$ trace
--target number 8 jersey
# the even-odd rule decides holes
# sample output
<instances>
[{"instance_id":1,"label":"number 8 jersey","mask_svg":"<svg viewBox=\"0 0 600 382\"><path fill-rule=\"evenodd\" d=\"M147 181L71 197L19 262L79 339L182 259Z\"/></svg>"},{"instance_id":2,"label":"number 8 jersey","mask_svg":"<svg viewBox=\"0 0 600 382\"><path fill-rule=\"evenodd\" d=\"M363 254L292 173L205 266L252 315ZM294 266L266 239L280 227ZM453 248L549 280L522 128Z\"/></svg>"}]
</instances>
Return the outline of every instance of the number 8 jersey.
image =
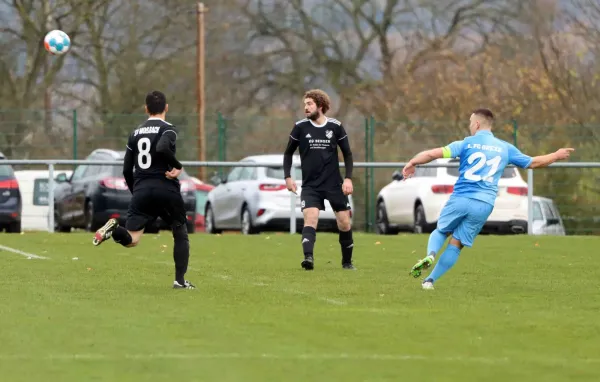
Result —
<instances>
[{"instance_id":1,"label":"number 8 jersey","mask_svg":"<svg viewBox=\"0 0 600 382\"><path fill-rule=\"evenodd\" d=\"M459 177L454 187L453 195L465 197L482 201L494 205L498 190L498 183L506 166L511 164L521 168L527 168L531 164L532 158L522 153L513 145L497 138L489 131L484 130L478 132L473 136L468 137L461 141L456 141L443 148L444 158L460 158Z\"/></svg>"},{"instance_id":2,"label":"number 8 jersey","mask_svg":"<svg viewBox=\"0 0 600 382\"><path fill-rule=\"evenodd\" d=\"M126 150L124 169L134 168L132 190L143 187L158 187L173 186L173 191L179 192L180 186L177 179L172 180L167 178L165 173L174 167L181 168L181 164L175 159L177 132L174 126L167 122L159 118L150 118L145 122L134 130L129 137ZM127 174L124 174L127 179Z\"/></svg>"}]
</instances>

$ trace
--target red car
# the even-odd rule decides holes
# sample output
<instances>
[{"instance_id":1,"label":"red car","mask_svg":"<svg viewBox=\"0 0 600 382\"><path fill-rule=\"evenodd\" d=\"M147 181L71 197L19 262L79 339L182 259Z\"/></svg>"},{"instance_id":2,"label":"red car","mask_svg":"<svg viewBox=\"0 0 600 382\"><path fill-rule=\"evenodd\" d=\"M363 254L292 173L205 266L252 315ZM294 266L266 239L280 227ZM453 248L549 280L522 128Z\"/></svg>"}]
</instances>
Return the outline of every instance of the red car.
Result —
<instances>
[{"instance_id":1,"label":"red car","mask_svg":"<svg viewBox=\"0 0 600 382\"><path fill-rule=\"evenodd\" d=\"M198 179L194 177L190 177L191 182L194 184L196 192L196 202L195 227L195 232L205 232L205 208L208 194L214 187L214 186L203 182Z\"/></svg>"}]
</instances>

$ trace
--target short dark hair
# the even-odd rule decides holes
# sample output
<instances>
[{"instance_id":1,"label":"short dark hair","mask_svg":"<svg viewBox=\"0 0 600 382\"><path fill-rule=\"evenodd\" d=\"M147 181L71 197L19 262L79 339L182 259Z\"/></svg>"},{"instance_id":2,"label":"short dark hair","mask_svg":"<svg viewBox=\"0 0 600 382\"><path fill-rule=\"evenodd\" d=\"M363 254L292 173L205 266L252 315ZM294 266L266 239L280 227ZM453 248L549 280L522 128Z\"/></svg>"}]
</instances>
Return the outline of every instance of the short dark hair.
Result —
<instances>
[{"instance_id":1,"label":"short dark hair","mask_svg":"<svg viewBox=\"0 0 600 382\"><path fill-rule=\"evenodd\" d=\"M304 99L310 98L314 101L317 106L322 108L323 115L330 109L331 102L329 97L325 91L318 89L313 89L308 91L304 95Z\"/></svg>"},{"instance_id":2,"label":"short dark hair","mask_svg":"<svg viewBox=\"0 0 600 382\"><path fill-rule=\"evenodd\" d=\"M484 118L491 124L494 122L494 115L491 110L490 110L486 108L480 108L473 111L473 114Z\"/></svg>"},{"instance_id":3,"label":"short dark hair","mask_svg":"<svg viewBox=\"0 0 600 382\"><path fill-rule=\"evenodd\" d=\"M165 96L162 92L158 91L153 91L147 94L146 99L146 106L150 115L155 115L163 113L165 111L167 102Z\"/></svg>"}]
</instances>

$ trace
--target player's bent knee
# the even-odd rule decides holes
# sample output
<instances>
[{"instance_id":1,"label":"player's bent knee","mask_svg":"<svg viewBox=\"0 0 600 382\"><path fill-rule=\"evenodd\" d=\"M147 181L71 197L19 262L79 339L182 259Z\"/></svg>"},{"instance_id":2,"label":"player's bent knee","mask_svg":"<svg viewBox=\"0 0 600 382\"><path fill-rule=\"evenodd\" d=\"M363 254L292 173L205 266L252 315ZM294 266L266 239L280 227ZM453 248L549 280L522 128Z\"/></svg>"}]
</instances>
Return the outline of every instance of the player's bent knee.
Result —
<instances>
[{"instance_id":1,"label":"player's bent knee","mask_svg":"<svg viewBox=\"0 0 600 382\"><path fill-rule=\"evenodd\" d=\"M175 225L172 227L173 237L175 241L188 241L189 239L188 234L187 227L186 223L181 225Z\"/></svg>"},{"instance_id":2,"label":"player's bent knee","mask_svg":"<svg viewBox=\"0 0 600 382\"><path fill-rule=\"evenodd\" d=\"M463 245L460 240L456 239L457 238L452 237L449 244L450 244L460 249L464 248L463 247Z\"/></svg>"}]
</instances>

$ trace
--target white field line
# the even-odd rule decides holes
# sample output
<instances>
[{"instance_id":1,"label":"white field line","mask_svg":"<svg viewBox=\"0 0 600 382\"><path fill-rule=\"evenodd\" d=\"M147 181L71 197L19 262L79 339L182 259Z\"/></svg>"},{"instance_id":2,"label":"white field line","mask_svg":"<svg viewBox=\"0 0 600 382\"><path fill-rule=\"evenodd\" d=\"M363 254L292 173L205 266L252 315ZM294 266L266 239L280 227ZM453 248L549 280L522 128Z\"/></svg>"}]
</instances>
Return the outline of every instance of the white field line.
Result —
<instances>
[{"instance_id":1,"label":"white field line","mask_svg":"<svg viewBox=\"0 0 600 382\"><path fill-rule=\"evenodd\" d=\"M14 253L26 257L30 259L49 259L49 258L29 253L13 248L2 245L0 245L0 250L4 250L5 251Z\"/></svg>"},{"instance_id":2,"label":"white field line","mask_svg":"<svg viewBox=\"0 0 600 382\"><path fill-rule=\"evenodd\" d=\"M470 363L494 365L505 365L513 363L530 363L553 364L560 363L570 365L575 364L593 364L600 363L600 358L557 358L535 357L520 357L513 359L506 357L443 356L410 354L361 354L333 353L293 354L281 355L265 353L164 353L113 354L74 353L76 354L50 354L46 355L24 354L0 354L0 361L18 360L35 361L45 360L50 361L100 361L113 360L117 361L123 359L143 361L152 360L186 359L191 360L211 359L232 360L238 359L253 360L265 359L270 360L290 360L295 361L328 360L341 361L345 360L358 361L416 361L462 363Z\"/></svg>"}]
</instances>

